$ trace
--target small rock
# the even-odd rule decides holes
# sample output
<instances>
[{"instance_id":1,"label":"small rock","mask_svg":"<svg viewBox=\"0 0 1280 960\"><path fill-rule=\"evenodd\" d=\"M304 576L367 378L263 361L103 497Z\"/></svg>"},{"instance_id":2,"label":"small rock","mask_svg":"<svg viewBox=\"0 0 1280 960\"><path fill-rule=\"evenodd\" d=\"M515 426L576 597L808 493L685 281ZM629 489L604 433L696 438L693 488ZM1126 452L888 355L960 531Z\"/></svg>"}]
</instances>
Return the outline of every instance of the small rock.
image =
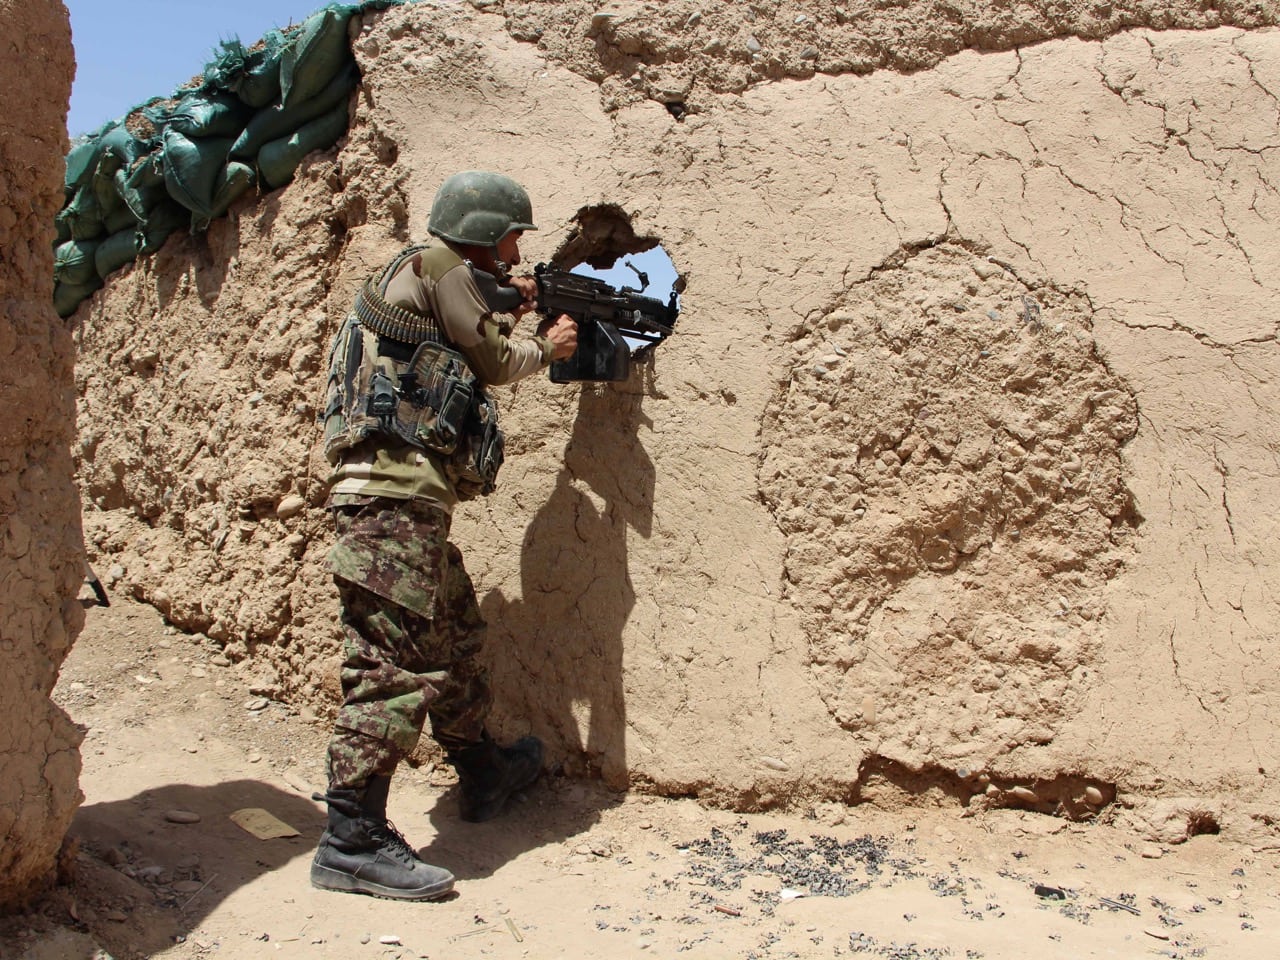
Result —
<instances>
[{"instance_id":1,"label":"small rock","mask_svg":"<svg viewBox=\"0 0 1280 960\"><path fill-rule=\"evenodd\" d=\"M280 519L288 519L299 514L305 509L306 503L302 497L295 495L291 495L283 498L276 508L276 516Z\"/></svg>"},{"instance_id":2,"label":"small rock","mask_svg":"<svg viewBox=\"0 0 1280 960\"><path fill-rule=\"evenodd\" d=\"M368 944L371 940L371 935L368 933L364 933L360 939L360 944Z\"/></svg>"},{"instance_id":3,"label":"small rock","mask_svg":"<svg viewBox=\"0 0 1280 960\"><path fill-rule=\"evenodd\" d=\"M103 856L103 860L110 866L115 867L127 862L127 856L119 847L111 847Z\"/></svg>"},{"instance_id":4,"label":"small rock","mask_svg":"<svg viewBox=\"0 0 1280 960\"><path fill-rule=\"evenodd\" d=\"M204 883L194 880L184 880L176 882L172 885L172 889L176 892L183 894L193 894L204 888Z\"/></svg>"},{"instance_id":5,"label":"small rock","mask_svg":"<svg viewBox=\"0 0 1280 960\"><path fill-rule=\"evenodd\" d=\"M1029 788L1024 786L1017 786L1010 788L1007 792L1008 796L1023 803L1034 804L1038 803L1040 798L1036 792Z\"/></svg>"},{"instance_id":6,"label":"small rock","mask_svg":"<svg viewBox=\"0 0 1280 960\"><path fill-rule=\"evenodd\" d=\"M379 936L379 943L385 945L401 945L401 940L397 935L391 934L386 935Z\"/></svg>"},{"instance_id":7,"label":"small rock","mask_svg":"<svg viewBox=\"0 0 1280 960\"><path fill-rule=\"evenodd\" d=\"M165 812L164 819L169 822L180 824L192 824L201 822L201 816L195 812L178 809L172 809Z\"/></svg>"},{"instance_id":8,"label":"small rock","mask_svg":"<svg viewBox=\"0 0 1280 960\"><path fill-rule=\"evenodd\" d=\"M262 758L261 754L255 751L251 753L247 756L247 761L252 764L260 762Z\"/></svg>"},{"instance_id":9,"label":"small rock","mask_svg":"<svg viewBox=\"0 0 1280 960\"><path fill-rule=\"evenodd\" d=\"M207 676L207 671L200 667L194 667L189 670L189 675L194 678L203 678Z\"/></svg>"},{"instance_id":10,"label":"small rock","mask_svg":"<svg viewBox=\"0 0 1280 960\"><path fill-rule=\"evenodd\" d=\"M124 922L128 919L128 915L118 910L109 910L104 915L105 919L113 922L120 923Z\"/></svg>"},{"instance_id":11,"label":"small rock","mask_svg":"<svg viewBox=\"0 0 1280 960\"><path fill-rule=\"evenodd\" d=\"M270 702L267 699L259 697L246 702L244 708L248 711L260 711L266 708Z\"/></svg>"},{"instance_id":12,"label":"small rock","mask_svg":"<svg viewBox=\"0 0 1280 960\"><path fill-rule=\"evenodd\" d=\"M227 667L231 665L231 661L226 656L219 654L213 656L209 659L209 663L215 666L222 667Z\"/></svg>"},{"instance_id":13,"label":"small rock","mask_svg":"<svg viewBox=\"0 0 1280 960\"><path fill-rule=\"evenodd\" d=\"M1162 848L1158 845L1153 843L1144 843L1139 851L1141 857L1148 859L1158 859L1162 857L1164 852Z\"/></svg>"},{"instance_id":14,"label":"small rock","mask_svg":"<svg viewBox=\"0 0 1280 960\"><path fill-rule=\"evenodd\" d=\"M789 771L790 767L787 763L780 759L768 756L763 756L759 758L761 764L770 769L781 772Z\"/></svg>"},{"instance_id":15,"label":"small rock","mask_svg":"<svg viewBox=\"0 0 1280 960\"><path fill-rule=\"evenodd\" d=\"M746 48L748 52L754 55L762 50L762 45L753 35L746 40Z\"/></svg>"},{"instance_id":16,"label":"small rock","mask_svg":"<svg viewBox=\"0 0 1280 960\"><path fill-rule=\"evenodd\" d=\"M1084 791L1084 798L1087 803L1097 806L1104 802L1103 792L1094 786L1087 786Z\"/></svg>"},{"instance_id":17,"label":"small rock","mask_svg":"<svg viewBox=\"0 0 1280 960\"><path fill-rule=\"evenodd\" d=\"M1157 929L1145 928L1143 932L1148 936L1159 940L1166 941L1170 939L1168 934Z\"/></svg>"}]
</instances>

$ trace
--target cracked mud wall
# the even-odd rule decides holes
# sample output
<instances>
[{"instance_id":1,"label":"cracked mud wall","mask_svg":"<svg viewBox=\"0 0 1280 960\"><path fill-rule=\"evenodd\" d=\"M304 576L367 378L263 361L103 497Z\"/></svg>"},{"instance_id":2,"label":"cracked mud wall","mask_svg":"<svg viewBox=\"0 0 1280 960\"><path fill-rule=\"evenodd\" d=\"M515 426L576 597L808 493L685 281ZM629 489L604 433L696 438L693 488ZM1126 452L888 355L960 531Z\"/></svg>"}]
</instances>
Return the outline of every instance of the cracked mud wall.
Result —
<instances>
[{"instance_id":1,"label":"cracked mud wall","mask_svg":"<svg viewBox=\"0 0 1280 960\"><path fill-rule=\"evenodd\" d=\"M413 5L368 18L352 39L364 76L347 141L306 163L293 187L236 205L230 218L123 273L79 312L81 463L88 536L102 574L211 640L255 689L329 708L335 700L335 605L321 564L328 542L312 423L324 349L357 280L424 227L437 182L456 168L508 169L528 186L542 230L525 238L529 263L583 246L573 217L606 206L623 210L642 243L661 243L689 284L678 332L627 385L562 388L539 378L499 392L511 445L497 494L460 510L454 524L488 614L500 733L538 732L566 771L744 806L895 797L901 788L1086 815L1110 801L1161 797L1177 809L1223 809L1224 829L1267 830L1276 763L1277 651L1269 583L1278 558L1268 506L1275 498L1275 244L1280 39L1272 7L1109 6L1109 19L1041 4L931 16L928 4L856 19L851 5L784 3L744 7L486 3Z\"/></svg>"},{"instance_id":2,"label":"cracked mud wall","mask_svg":"<svg viewBox=\"0 0 1280 960\"><path fill-rule=\"evenodd\" d=\"M0 403L4 410L0 431L0 656L0 907L18 903L38 891L55 870L59 848L81 796L78 789L80 732L49 698L61 664L84 620L75 596L84 573L78 501L70 449L75 429L72 338L52 308L53 219L62 203L62 159L66 151L65 120L74 68L68 15L61 2L0 0L0 21L6 26L6 54L0 61L0 111L6 119L0 139L0 189L7 200L0 214L0 297L5 302L0 324ZM43 83L29 84L29 63L41 62Z\"/></svg>"}]
</instances>

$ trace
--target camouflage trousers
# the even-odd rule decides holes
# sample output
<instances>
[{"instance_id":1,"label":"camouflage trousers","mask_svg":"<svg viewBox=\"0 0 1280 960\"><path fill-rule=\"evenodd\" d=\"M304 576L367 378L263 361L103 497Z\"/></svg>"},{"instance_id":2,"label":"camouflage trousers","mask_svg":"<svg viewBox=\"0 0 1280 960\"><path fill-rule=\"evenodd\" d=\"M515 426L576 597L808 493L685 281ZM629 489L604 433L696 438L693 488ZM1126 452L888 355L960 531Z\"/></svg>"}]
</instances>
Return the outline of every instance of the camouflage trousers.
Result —
<instances>
[{"instance_id":1,"label":"camouflage trousers","mask_svg":"<svg viewBox=\"0 0 1280 960\"><path fill-rule=\"evenodd\" d=\"M389 776L417 744L429 716L434 738L448 750L479 740L492 702L487 671L478 660L486 628L458 548L448 541L450 518L444 510L416 501L369 497L366 503L333 508L338 537L329 559L340 597L344 650L341 679L344 698L328 748L329 789L362 789L370 776Z\"/></svg>"}]
</instances>

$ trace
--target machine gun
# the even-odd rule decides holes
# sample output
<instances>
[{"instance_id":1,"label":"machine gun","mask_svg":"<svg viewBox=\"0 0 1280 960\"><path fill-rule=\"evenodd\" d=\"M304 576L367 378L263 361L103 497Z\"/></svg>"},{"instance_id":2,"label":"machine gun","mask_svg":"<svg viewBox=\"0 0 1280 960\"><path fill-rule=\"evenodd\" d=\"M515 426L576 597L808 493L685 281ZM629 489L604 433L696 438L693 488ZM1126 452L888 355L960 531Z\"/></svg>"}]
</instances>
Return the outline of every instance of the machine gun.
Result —
<instances>
[{"instance_id":1,"label":"machine gun","mask_svg":"<svg viewBox=\"0 0 1280 960\"><path fill-rule=\"evenodd\" d=\"M540 262L534 269L538 290L538 311L547 321L566 313L578 323L578 348L570 358L553 362L548 374L555 383L624 381L629 378L631 357L653 347L672 333L679 312L678 294L674 289L667 303L628 287L617 289L605 281L576 274ZM486 303L495 310L512 311L522 301L515 288L500 286L493 275L472 269ZM641 281L641 290L649 283L646 275L628 263Z\"/></svg>"}]
</instances>

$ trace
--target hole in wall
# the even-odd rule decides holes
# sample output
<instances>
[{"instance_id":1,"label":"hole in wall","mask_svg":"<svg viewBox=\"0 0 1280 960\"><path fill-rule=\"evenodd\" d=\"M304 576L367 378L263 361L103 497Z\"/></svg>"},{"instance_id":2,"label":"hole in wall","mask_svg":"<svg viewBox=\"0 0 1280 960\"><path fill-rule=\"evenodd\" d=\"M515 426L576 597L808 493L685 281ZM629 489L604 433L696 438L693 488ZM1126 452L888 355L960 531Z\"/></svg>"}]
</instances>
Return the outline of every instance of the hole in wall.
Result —
<instances>
[{"instance_id":1,"label":"hole in wall","mask_svg":"<svg viewBox=\"0 0 1280 960\"><path fill-rule=\"evenodd\" d=\"M637 236L627 214L617 205L606 204L581 208L574 218L574 228L553 259L554 264L575 274L601 280L618 290L634 293L666 303L672 303L672 294L683 294L684 282L670 256L655 236ZM625 337L633 355L638 355L654 345L651 341Z\"/></svg>"}]
</instances>

